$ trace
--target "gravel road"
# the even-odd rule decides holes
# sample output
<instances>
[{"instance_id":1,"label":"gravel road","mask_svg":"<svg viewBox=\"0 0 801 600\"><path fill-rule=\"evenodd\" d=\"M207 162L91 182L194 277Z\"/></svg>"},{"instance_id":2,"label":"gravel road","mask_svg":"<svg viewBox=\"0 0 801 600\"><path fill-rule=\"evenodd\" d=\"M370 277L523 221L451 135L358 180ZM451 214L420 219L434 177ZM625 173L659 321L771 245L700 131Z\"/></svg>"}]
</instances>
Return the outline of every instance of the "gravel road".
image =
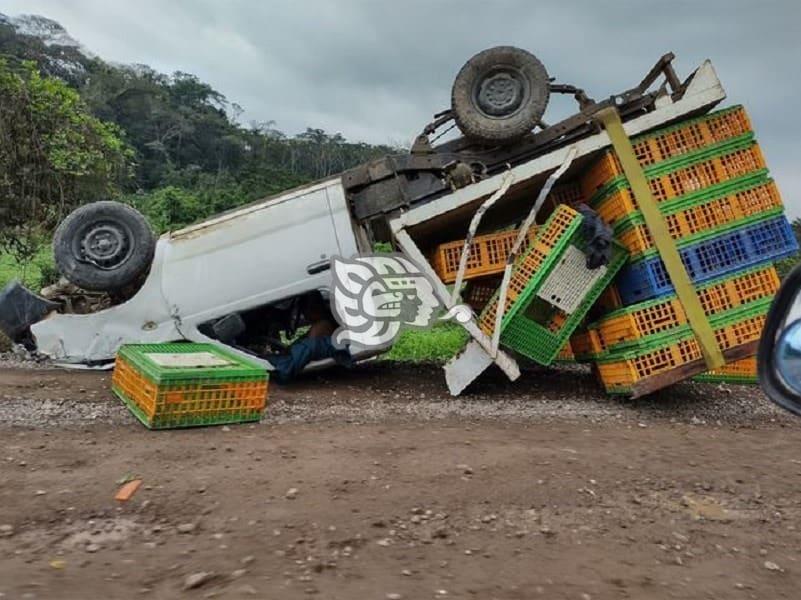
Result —
<instances>
[{"instance_id":1,"label":"gravel road","mask_svg":"<svg viewBox=\"0 0 801 600\"><path fill-rule=\"evenodd\" d=\"M371 363L349 372L326 372L284 388L272 386L269 407L261 424L155 432L144 429L109 391L109 373L77 372L0 363L0 598L66 599L109 598L300 598L404 600L455 598L518 600L534 598L586 600L629 598L797 598L801 577L801 542L798 535L801 422L777 410L755 387L685 384L639 402L605 397L582 367L534 371L510 385L500 373L490 373L459 400L447 396L439 368ZM121 482L132 476L144 482L134 497L123 504L112 499Z\"/></svg>"}]
</instances>

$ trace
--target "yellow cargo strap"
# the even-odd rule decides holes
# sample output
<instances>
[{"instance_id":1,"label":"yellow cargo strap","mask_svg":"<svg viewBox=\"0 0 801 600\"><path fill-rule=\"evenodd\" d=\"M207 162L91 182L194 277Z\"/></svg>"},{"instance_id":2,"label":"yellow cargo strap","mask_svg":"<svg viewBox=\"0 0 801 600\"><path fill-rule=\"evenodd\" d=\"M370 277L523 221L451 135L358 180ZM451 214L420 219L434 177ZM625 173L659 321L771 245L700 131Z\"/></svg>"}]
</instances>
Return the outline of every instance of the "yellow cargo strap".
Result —
<instances>
[{"instance_id":1,"label":"yellow cargo strap","mask_svg":"<svg viewBox=\"0 0 801 600\"><path fill-rule=\"evenodd\" d=\"M614 108L610 107L599 111L596 117L604 126L630 185L634 197L665 266L678 298L685 311L691 328L701 348L707 367L713 369L723 366L725 361L710 324L682 261L675 243L669 232L667 225L652 194L643 169L636 157L632 144L624 129L618 111Z\"/></svg>"}]
</instances>

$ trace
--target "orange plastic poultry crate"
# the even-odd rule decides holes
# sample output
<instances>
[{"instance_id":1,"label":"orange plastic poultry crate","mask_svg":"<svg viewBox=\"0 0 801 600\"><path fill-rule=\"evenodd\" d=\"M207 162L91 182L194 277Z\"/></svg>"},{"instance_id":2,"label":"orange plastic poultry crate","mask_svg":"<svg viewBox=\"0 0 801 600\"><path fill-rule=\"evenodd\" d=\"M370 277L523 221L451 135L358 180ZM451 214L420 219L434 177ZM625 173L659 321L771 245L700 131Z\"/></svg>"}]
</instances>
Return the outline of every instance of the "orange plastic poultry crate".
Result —
<instances>
[{"instance_id":1,"label":"orange plastic poultry crate","mask_svg":"<svg viewBox=\"0 0 801 600\"><path fill-rule=\"evenodd\" d=\"M583 361L590 360L603 353L604 349L600 341L597 330L593 329L587 329L573 334L570 339L571 346L573 350L576 360Z\"/></svg>"},{"instance_id":2,"label":"orange plastic poultry crate","mask_svg":"<svg viewBox=\"0 0 801 600\"><path fill-rule=\"evenodd\" d=\"M585 201L581 191L581 186L577 183L568 183L554 186L548 197L548 199L554 209L561 204L565 204L575 209L576 205Z\"/></svg>"},{"instance_id":3,"label":"orange plastic poultry crate","mask_svg":"<svg viewBox=\"0 0 801 600\"><path fill-rule=\"evenodd\" d=\"M748 217L782 208L782 200L774 182L770 181L765 184L750 188L701 204L697 204L672 214L665 215L665 220L671 237L677 240L731 224ZM654 246L648 227L642 222L621 229L616 235L616 239L634 255L645 252Z\"/></svg>"},{"instance_id":4,"label":"orange plastic poultry crate","mask_svg":"<svg viewBox=\"0 0 801 600\"><path fill-rule=\"evenodd\" d=\"M654 200L661 203L719 184L744 176L749 175L766 168L765 160L758 145L754 143L748 148L741 149L649 179L648 183ZM640 209L626 182L621 182L610 194L594 202L593 206L603 220L613 226Z\"/></svg>"},{"instance_id":5,"label":"orange plastic poultry crate","mask_svg":"<svg viewBox=\"0 0 801 600\"><path fill-rule=\"evenodd\" d=\"M501 277L490 276L490 277L481 278L470 281L463 295L464 300L477 314L481 311L501 284Z\"/></svg>"},{"instance_id":6,"label":"orange plastic poultry crate","mask_svg":"<svg viewBox=\"0 0 801 600\"><path fill-rule=\"evenodd\" d=\"M254 421L259 420L266 403L269 376L264 369L249 362L212 344L175 343L171 344L144 344L123 346L118 353L112 378L112 389L120 397L139 420L149 428L156 429ZM184 366L164 367L155 362L155 357L163 356L172 357L191 354L216 357L221 364L202 368Z\"/></svg>"},{"instance_id":7,"label":"orange plastic poultry crate","mask_svg":"<svg viewBox=\"0 0 801 600\"><path fill-rule=\"evenodd\" d=\"M560 362L571 362L575 361L575 356L572 349L570 342L567 342L555 359L555 361Z\"/></svg>"},{"instance_id":8,"label":"orange plastic poultry crate","mask_svg":"<svg viewBox=\"0 0 801 600\"><path fill-rule=\"evenodd\" d=\"M509 283L505 305L504 315L508 312L518 297L525 289L529 281L538 270L546 258L556 247L560 242L564 242L563 237L570 227L574 225L579 213L565 205L560 205L550 217L547 228L541 228L526 252L516 263ZM486 334L491 336L494 330L497 308L497 300L493 299L485 308L480 317L479 326Z\"/></svg>"},{"instance_id":9,"label":"orange plastic poultry crate","mask_svg":"<svg viewBox=\"0 0 801 600\"><path fill-rule=\"evenodd\" d=\"M618 344L639 340L686 324L688 320L682 304L676 296L643 302L621 309L606 316L591 327L590 331L596 331L595 343L593 349L595 353L608 350ZM751 270L726 279L710 282L697 290L698 296L706 315L710 316L728 311L763 298L772 298L778 290L781 282L776 270L772 265Z\"/></svg>"},{"instance_id":10,"label":"orange plastic poultry crate","mask_svg":"<svg viewBox=\"0 0 801 600\"><path fill-rule=\"evenodd\" d=\"M610 312L623 306L623 302L619 292L615 284L613 283L606 288L597 301L597 306L606 312Z\"/></svg>"},{"instance_id":11,"label":"orange plastic poultry crate","mask_svg":"<svg viewBox=\"0 0 801 600\"><path fill-rule=\"evenodd\" d=\"M644 379L667 372L703 358L699 344L690 332L683 339L664 346L622 356L616 356L597 362L597 372L600 380L608 393L630 394L633 386ZM759 340L764 326L766 315L764 314L754 315L732 324L722 326L715 329L715 336L720 347L724 351Z\"/></svg>"},{"instance_id":12,"label":"orange plastic poultry crate","mask_svg":"<svg viewBox=\"0 0 801 600\"><path fill-rule=\"evenodd\" d=\"M752 130L750 121L743 107L737 106L654 132L635 137L632 142L636 157L643 167L662 162L747 133ZM583 194L588 197L624 172L616 155L610 151L604 155L585 175L582 187Z\"/></svg>"},{"instance_id":13,"label":"orange plastic poultry crate","mask_svg":"<svg viewBox=\"0 0 801 600\"><path fill-rule=\"evenodd\" d=\"M706 382L719 382L743 384L755 384L758 380L757 359L755 355L741 360L731 362L718 369L711 370L694 377L695 380Z\"/></svg>"},{"instance_id":14,"label":"orange plastic poultry crate","mask_svg":"<svg viewBox=\"0 0 801 600\"><path fill-rule=\"evenodd\" d=\"M472 241L463 280L467 280L503 272L510 252L518 235L519 230L509 230L504 232L481 235L474 237ZM444 283L453 283L456 279L464 245L464 240L459 240L442 244L436 248L431 259L431 264L437 274ZM527 243L531 243L536 235L537 227L533 226L529 231L527 237Z\"/></svg>"}]
</instances>

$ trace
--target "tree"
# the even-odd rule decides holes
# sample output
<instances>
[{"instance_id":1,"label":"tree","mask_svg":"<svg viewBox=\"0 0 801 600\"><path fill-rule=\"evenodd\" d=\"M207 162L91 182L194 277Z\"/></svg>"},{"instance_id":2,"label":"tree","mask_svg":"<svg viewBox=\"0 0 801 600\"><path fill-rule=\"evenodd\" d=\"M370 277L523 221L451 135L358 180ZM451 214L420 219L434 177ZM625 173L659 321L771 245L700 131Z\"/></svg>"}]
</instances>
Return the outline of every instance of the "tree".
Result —
<instances>
[{"instance_id":1,"label":"tree","mask_svg":"<svg viewBox=\"0 0 801 600\"><path fill-rule=\"evenodd\" d=\"M124 164L133 166L133 177L118 176L122 170L117 150L108 147L99 154L108 154L109 174L66 178L63 170L46 173L49 162L40 154L28 158L37 164L37 185L49 189L49 197L64 183L67 199L45 215L46 227L73 206L75 180L82 181L82 200L93 200L104 185L89 186L90 180L110 182L109 195L121 188L127 201L142 209L159 230L175 227L318 178L327 177L386 154L400 151L396 148L348 142L340 135L312 127L295 136L286 136L269 121L246 127L239 122L243 109L193 74L178 71L169 76L143 64L120 66L82 55L79 49L50 45L0 22L0 58L6 57L0 113L13 122L20 120L23 108L13 109L23 89L51 89L49 104L75 104L83 118L95 117L76 128L92 139L110 136L118 140L124 135ZM4 172L19 174L16 151L6 148ZM62 154L81 154L80 143L66 142L62 146ZM7 127L4 135L14 135L22 141L32 130L27 132ZM20 224L17 220L13 243L19 249L25 237L19 235ZM104 161L90 160L88 171L98 174ZM0 182L0 191L11 184L20 193L19 182ZM64 122L58 110L49 109L55 121ZM55 74L67 87L47 78ZM0 240L0 252L11 243ZM45 204L52 209L55 205L49 199ZM20 216L33 213L14 210ZM34 62L39 74L31 72ZM33 172L25 172L27 182Z\"/></svg>"},{"instance_id":2,"label":"tree","mask_svg":"<svg viewBox=\"0 0 801 600\"><path fill-rule=\"evenodd\" d=\"M174 186L168 186L149 193L141 193L129 198L128 201L138 210L147 216L151 224L159 233L172 229L178 229L204 217L203 208L196 194Z\"/></svg>"},{"instance_id":3,"label":"tree","mask_svg":"<svg viewBox=\"0 0 801 600\"><path fill-rule=\"evenodd\" d=\"M119 129L92 116L78 94L59 79L42 76L31 61L12 66L0 58L0 226L0 248L24 260L35 252L38 238L52 230L64 215L81 204L117 196L122 183L130 176L132 153L122 140Z\"/></svg>"}]
</instances>

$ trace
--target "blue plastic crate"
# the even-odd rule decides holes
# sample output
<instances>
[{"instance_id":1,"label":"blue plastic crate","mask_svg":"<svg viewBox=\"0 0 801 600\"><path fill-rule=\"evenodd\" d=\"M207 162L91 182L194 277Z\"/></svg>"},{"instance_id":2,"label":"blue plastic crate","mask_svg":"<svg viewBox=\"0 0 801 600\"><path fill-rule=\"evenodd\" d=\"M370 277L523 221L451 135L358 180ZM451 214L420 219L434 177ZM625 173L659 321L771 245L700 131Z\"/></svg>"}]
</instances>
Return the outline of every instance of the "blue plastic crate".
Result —
<instances>
[{"instance_id":1,"label":"blue plastic crate","mask_svg":"<svg viewBox=\"0 0 801 600\"><path fill-rule=\"evenodd\" d=\"M791 226L785 217L776 217L724 233L714 238L687 246L679 251L683 262L693 283L699 283L769 261L784 257L798 251L799 247ZM661 258L656 256L625 265L615 281L624 305L628 305L672 293L674 289Z\"/></svg>"}]
</instances>

